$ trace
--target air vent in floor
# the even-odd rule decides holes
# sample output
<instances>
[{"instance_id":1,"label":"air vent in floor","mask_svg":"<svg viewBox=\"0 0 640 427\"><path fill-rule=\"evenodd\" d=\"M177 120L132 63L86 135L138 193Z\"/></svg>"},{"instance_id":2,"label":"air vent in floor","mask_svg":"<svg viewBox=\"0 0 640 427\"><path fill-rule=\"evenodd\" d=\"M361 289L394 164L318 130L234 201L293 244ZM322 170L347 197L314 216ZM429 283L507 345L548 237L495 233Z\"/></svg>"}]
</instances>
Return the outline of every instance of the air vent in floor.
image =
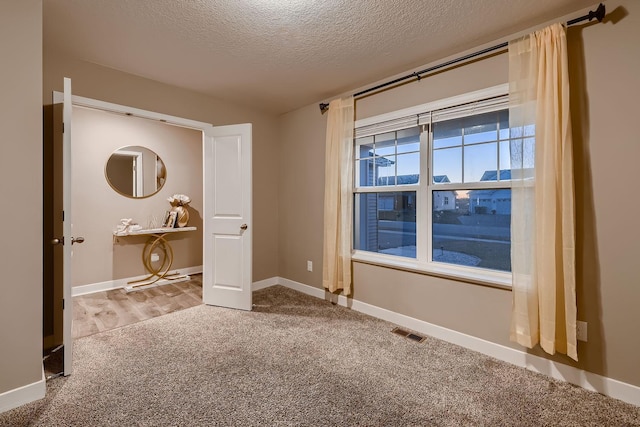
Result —
<instances>
[{"instance_id":1,"label":"air vent in floor","mask_svg":"<svg viewBox=\"0 0 640 427\"><path fill-rule=\"evenodd\" d=\"M396 327L391 331L394 333L398 335L402 336L420 343L421 342L423 342L426 338L424 337L410 332Z\"/></svg>"}]
</instances>

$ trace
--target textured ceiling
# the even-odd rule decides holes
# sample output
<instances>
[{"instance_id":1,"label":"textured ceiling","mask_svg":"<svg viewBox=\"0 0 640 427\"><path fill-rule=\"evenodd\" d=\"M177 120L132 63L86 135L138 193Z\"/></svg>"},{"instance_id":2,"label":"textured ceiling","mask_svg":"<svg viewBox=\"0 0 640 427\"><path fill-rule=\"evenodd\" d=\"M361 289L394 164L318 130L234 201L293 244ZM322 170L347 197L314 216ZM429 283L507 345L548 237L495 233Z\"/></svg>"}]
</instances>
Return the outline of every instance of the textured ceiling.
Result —
<instances>
[{"instance_id":1,"label":"textured ceiling","mask_svg":"<svg viewBox=\"0 0 640 427\"><path fill-rule=\"evenodd\" d=\"M332 96L514 33L594 4L589 0L237 0L44 0L44 48L80 59L210 95L223 100L278 114L312 103L323 101Z\"/></svg>"}]
</instances>

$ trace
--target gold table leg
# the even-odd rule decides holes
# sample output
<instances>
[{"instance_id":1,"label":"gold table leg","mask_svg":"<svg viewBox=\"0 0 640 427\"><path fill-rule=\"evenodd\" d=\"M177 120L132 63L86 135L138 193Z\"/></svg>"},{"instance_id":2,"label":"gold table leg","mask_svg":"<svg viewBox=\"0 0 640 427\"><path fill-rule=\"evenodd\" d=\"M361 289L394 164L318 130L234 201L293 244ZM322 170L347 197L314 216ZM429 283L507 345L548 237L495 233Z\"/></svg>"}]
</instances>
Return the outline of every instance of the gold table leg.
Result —
<instances>
[{"instance_id":1,"label":"gold table leg","mask_svg":"<svg viewBox=\"0 0 640 427\"><path fill-rule=\"evenodd\" d=\"M174 255L173 251L169 243L164 237L167 233L160 234L152 234L146 243L142 253L142 260L143 264L150 275L142 279L134 281L128 282L131 288L150 285L162 279L173 280L184 277L178 273L168 274L173 263ZM156 268L152 265L151 257L155 250L162 251L164 255L162 264Z\"/></svg>"}]
</instances>

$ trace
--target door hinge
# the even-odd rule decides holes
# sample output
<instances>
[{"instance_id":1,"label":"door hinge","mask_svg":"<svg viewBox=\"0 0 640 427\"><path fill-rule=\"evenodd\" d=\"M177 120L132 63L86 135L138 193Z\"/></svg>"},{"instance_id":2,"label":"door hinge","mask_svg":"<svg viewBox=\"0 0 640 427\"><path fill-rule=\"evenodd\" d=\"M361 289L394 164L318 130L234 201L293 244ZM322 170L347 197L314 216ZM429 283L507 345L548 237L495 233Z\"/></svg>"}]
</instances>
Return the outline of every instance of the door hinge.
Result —
<instances>
[{"instance_id":1,"label":"door hinge","mask_svg":"<svg viewBox=\"0 0 640 427\"><path fill-rule=\"evenodd\" d=\"M65 212L63 209L62 214L62 221L66 220L65 219Z\"/></svg>"},{"instance_id":2,"label":"door hinge","mask_svg":"<svg viewBox=\"0 0 640 427\"><path fill-rule=\"evenodd\" d=\"M62 299L62 308L64 311L65 307L65 299Z\"/></svg>"},{"instance_id":3,"label":"door hinge","mask_svg":"<svg viewBox=\"0 0 640 427\"><path fill-rule=\"evenodd\" d=\"M63 121L62 126L62 133L65 133L65 124Z\"/></svg>"}]
</instances>

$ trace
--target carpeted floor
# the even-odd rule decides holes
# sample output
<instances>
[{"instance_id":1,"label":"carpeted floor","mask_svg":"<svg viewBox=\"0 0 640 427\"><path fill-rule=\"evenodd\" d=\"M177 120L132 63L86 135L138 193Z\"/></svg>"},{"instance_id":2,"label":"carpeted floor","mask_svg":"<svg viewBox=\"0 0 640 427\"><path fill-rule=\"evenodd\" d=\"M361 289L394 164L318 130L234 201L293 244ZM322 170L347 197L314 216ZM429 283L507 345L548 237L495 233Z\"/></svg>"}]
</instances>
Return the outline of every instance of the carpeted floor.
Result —
<instances>
[{"instance_id":1,"label":"carpeted floor","mask_svg":"<svg viewBox=\"0 0 640 427\"><path fill-rule=\"evenodd\" d=\"M394 325L279 286L254 292L254 312L244 312L206 306L199 306L76 340L74 350L74 376L49 381L47 398L0 415L1 426L196 426L221 425L238 426L329 426L346 425L379 426L640 426L640 408L522 369L433 338L418 343L391 333Z\"/></svg>"}]
</instances>

